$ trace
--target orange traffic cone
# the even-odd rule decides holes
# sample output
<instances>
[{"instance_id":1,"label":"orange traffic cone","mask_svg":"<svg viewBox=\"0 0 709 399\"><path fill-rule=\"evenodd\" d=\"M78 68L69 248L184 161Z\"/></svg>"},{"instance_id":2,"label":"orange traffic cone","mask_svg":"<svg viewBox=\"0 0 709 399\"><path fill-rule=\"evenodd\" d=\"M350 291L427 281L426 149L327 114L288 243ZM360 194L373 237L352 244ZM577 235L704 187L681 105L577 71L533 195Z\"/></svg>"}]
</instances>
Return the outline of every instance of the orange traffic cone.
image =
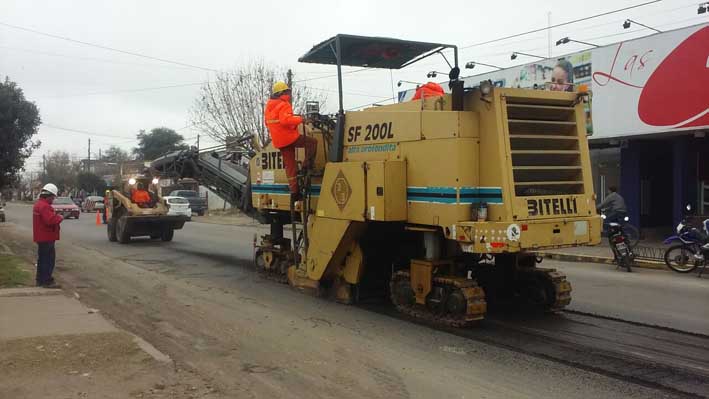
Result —
<instances>
[{"instance_id":1,"label":"orange traffic cone","mask_svg":"<svg viewBox=\"0 0 709 399\"><path fill-rule=\"evenodd\" d=\"M100 216L100 211L97 211L96 214L96 218L95 223L97 226L101 226L102 224Z\"/></svg>"}]
</instances>

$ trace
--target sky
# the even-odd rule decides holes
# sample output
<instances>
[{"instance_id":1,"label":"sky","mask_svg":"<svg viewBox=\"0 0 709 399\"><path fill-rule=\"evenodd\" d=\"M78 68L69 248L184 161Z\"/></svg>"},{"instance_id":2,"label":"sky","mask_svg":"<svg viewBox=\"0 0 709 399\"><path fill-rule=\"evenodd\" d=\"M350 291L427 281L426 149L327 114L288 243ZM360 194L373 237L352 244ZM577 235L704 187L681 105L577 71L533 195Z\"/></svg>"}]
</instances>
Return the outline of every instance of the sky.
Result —
<instances>
[{"instance_id":1,"label":"sky","mask_svg":"<svg viewBox=\"0 0 709 399\"><path fill-rule=\"evenodd\" d=\"M662 30L667 30L709 21L709 14L697 15L698 0L667 0L553 29L550 35L545 31L484 45L470 45L547 26L648 2L644 0L557 1L533 2L526 0L433 2L416 0L400 1L245 1L207 0L199 2L178 1L0 0L0 77L7 76L23 88L26 98L38 105L43 123L37 137L43 143L26 165L27 170L37 169L43 153L64 149L77 158L86 158L90 138L92 158L112 144L128 150L135 146L138 130L166 126L176 130L193 144L199 131L190 126L189 113L202 83L214 77L214 70L228 70L260 59L275 66L293 68L296 80L309 79L307 86L328 96L323 110L336 111L337 85L334 66L301 64L296 61L315 44L338 33L377 36L459 45L461 65L470 60L505 67L531 62L523 57L510 61L511 51L557 56L584 49L584 45L573 43L557 47L549 44L562 37L603 45L654 33L639 26L622 29L626 17ZM375 69L344 75L345 109L391 98L394 91L410 87L395 87L398 80L425 81L428 70L449 71L442 57L433 57L403 70ZM30 32L17 27L174 62L164 62ZM202 146L214 143L202 134L199 142ZM489 71L478 65L476 73Z\"/></svg>"}]
</instances>

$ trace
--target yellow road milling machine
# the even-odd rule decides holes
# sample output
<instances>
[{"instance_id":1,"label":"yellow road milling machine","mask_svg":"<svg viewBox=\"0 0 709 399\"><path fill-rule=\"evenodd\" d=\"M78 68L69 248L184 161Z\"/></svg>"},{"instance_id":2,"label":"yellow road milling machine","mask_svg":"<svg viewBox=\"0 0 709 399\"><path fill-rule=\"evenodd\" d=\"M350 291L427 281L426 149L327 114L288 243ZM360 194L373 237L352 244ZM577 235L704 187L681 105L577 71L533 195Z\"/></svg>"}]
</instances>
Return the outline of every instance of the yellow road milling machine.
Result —
<instances>
[{"instance_id":1,"label":"yellow road milling machine","mask_svg":"<svg viewBox=\"0 0 709 399\"><path fill-rule=\"evenodd\" d=\"M425 321L461 327L484 318L488 304L513 303L548 311L559 310L570 303L571 285L563 274L553 269L537 267L539 250L600 243L600 217L596 215L584 113L585 92L557 92L493 87L488 81L466 88L459 76L457 47L451 45L339 34L313 47L300 62L337 65L339 110L333 117L319 114L317 104L310 104L301 133L319 140L315 168L298 174L302 200L291 203L281 152L270 144L251 157L248 171L230 163L227 156L217 151L171 153L151 165L164 172L196 178L238 207L270 225L270 232L254 242L256 263L260 271L273 278L346 304L387 295L399 311ZM342 66L399 69L431 56L452 57L448 95L389 105L375 106L359 111L343 111ZM292 227L289 235L283 234L286 224ZM296 157L303 161L304 155L300 149Z\"/></svg>"},{"instance_id":2,"label":"yellow road milling machine","mask_svg":"<svg viewBox=\"0 0 709 399\"><path fill-rule=\"evenodd\" d=\"M148 174L135 174L124 176L120 188L109 191L106 209L107 231L108 240L113 242L128 243L132 237L141 236L147 236L153 239L160 239L164 241L172 241L174 234L174 230L181 229L187 220L187 216L168 215L168 209L159 198L157 189L158 179ZM146 200L138 202L133 201L132 192L140 187L145 192L144 196Z\"/></svg>"},{"instance_id":3,"label":"yellow road milling machine","mask_svg":"<svg viewBox=\"0 0 709 399\"><path fill-rule=\"evenodd\" d=\"M372 295L388 295L398 310L411 316L446 325L462 326L484 318L488 303L512 301L548 311L560 310L571 302L571 286L564 274L553 269L537 267L539 250L600 243L600 218L596 213L585 124L586 92L558 92L494 87L487 81L469 89L459 78L457 47L451 45L339 34L313 47L299 62L337 65L340 110L333 118L309 112L302 133L319 140L316 168L299 176L303 200L291 204L281 153L269 145L250 160L252 206L272 228L256 245L256 263L261 269L290 284L349 304ZM343 108L342 66L399 69L431 56L452 56L448 95L345 112ZM285 237L283 226L293 225L291 238Z\"/></svg>"}]
</instances>

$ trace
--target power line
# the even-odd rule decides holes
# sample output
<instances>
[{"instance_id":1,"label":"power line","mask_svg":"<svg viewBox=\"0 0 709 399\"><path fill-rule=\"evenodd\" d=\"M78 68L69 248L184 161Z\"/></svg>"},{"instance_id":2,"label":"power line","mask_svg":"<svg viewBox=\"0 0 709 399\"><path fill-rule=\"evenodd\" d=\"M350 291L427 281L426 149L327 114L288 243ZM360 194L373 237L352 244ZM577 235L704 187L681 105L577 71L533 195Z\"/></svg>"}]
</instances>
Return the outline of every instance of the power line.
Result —
<instances>
[{"instance_id":1,"label":"power line","mask_svg":"<svg viewBox=\"0 0 709 399\"><path fill-rule=\"evenodd\" d=\"M0 25L14 29L28 32L56 39L63 40L74 43L99 48L105 50L111 51L161 62L173 64L191 68L214 72L219 72L216 69L203 67L185 63L147 55L131 51L123 50L110 47L98 44L83 41L40 31L15 25L10 24L0 21Z\"/></svg>"},{"instance_id":2,"label":"power line","mask_svg":"<svg viewBox=\"0 0 709 399\"><path fill-rule=\"evenodd\" d=\"M663 0L653 0L647 2L602 13L557 24L524 32L506 36L501 38L486 41L460 47L461 50L506 40L513 38L522 36L543 31L550 29L568 25L592 19L640 7L659 2Z\"/></svg>"},{"instance_id":3,"label":"power line","mask_svg":"<svg viewBox=\"0 0 709 399\"><path fill-rule=\"evenodd\" d=\"M328 78L335 77L339 76L336 74L332 74L324 76L309 78L298 80L296 80L292 83L298 83ZM360 72L365 71L370 71L375 69L369 68L361 68L355 70L343 72L342 75L351 74Z\"/></svg>"},{"instance_id":4,"label":"power line","mask_svg":"<svg viewBox=\"0 0 709 399\"><path fill-rule=\"evenodd\" d=\"M107 134L99 133L88 131L76 129L62 127L47 123L42 123L42 127L43 126L53 129L71 132L75 133L88 135L100 137L115 138L127 139L127 137L123 136ZM136 139L131 139L134 140Z\"/></svg>"},{"instance_id":5,"label":"power line","mask_svg":"<svg viewBox=\"0 0 709 399\"><path fill-rule=\"evenodd\" d=\"M75 94L58 96L44 97L45 98L58 98L77 97L99 95L108 95L124 93L129 93L149 91L166 89L184 87L200 85L204 84L206 82L197 82L193 83L180 84L164 86L133 89L120 90L104 92L95 92L91 93Z\"/></svg>"},{"instance_id":6,"label":"power line","mask_svg":"<svg viewBox=\"0 0 709 399\"><path fill-rule=\"evenodd\" d=\"M124 65L148 67L152 68L155 67L168 68L184 70L187 70L191 68L179 66L152 64L142 64L138 63L122 62L110 59L89 57L84 57L66 54L48 52L30 49L6 46L0 46L1 49L24 52L34 54L80 60L100 62L118 65Z\"/></svg>"}]
</instances>

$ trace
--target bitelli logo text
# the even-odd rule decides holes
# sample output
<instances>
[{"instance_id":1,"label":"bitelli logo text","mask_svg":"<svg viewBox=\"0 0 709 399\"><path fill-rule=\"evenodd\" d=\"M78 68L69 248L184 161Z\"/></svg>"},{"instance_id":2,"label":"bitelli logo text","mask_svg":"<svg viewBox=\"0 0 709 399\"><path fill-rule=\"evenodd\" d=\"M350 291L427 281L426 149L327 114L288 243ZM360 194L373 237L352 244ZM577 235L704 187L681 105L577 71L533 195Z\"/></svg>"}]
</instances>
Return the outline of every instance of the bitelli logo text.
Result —
<instances>
[{"instance_id":1,"label":"bitelli logo text","mask_svg":"<svg viewBox=\"0 0 709 399\"><path fill-rule=\"evenodd\" d=\"M576 198L553 198L531 199L527 199L528 211L528 215L531 216L560 215L574 215L578 213Z\"/></svg>"}]
</instances>

